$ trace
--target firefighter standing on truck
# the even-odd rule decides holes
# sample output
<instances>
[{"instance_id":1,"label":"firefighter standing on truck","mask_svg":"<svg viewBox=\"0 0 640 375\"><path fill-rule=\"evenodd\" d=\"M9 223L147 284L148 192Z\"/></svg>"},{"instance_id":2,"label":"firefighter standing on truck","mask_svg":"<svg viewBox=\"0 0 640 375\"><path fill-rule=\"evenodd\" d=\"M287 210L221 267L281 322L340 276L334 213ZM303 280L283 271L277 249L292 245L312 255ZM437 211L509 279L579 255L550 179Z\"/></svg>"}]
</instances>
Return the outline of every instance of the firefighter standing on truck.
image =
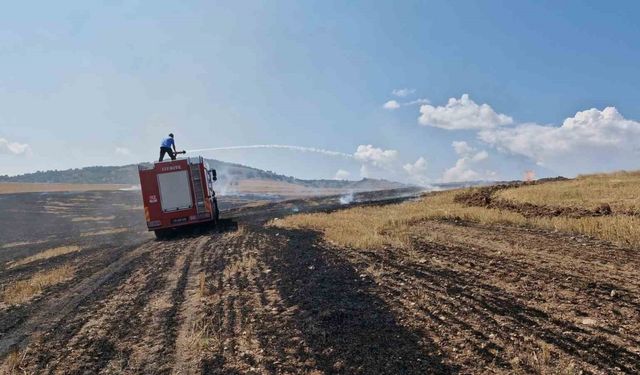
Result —
<instances>
[{"instance_id":1,"label":"firefighter standing on truck","mask_svg":"<svg viewBox=\"0 0 640 375\"><path fill-rule=\"evenodd\" d=\"M176 150L173 133L170 133L169 136L163 139L160 148L160 154L159 161L162 162L164 158L165 154L168 154L171 159L171 160L175 160L176 158L177 151Z\"/></svg>"}]
</instances>

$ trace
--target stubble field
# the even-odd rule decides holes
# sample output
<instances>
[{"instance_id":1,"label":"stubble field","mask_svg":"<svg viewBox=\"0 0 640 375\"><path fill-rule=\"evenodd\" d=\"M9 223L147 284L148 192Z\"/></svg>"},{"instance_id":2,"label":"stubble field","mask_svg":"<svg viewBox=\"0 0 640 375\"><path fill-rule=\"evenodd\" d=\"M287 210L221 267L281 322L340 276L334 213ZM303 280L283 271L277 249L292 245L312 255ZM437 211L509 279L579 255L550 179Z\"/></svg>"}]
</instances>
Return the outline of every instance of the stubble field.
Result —
<instances>
[{"instance_id":1,"label":"stubble field","mask_svg":"<svg viewBox=\"0 0 640 375\"><path fill-rule=\"evenodd\" d=\"M389 373L638 373L640 360L640 261L633 241L608 237L606 232L583 233L585 229L547 225L554 218L581 220L573 214L539 215L508 206L496 207L496 195L529 187L518 186L495 190L472 190L432 193L416 199L414 191L356 194L353 205L341 205L337 196L255 204L239 199L223 202L223 220L217 228L198 228L165 241L154 241L145 229L136 192L104 192L0 195L2 249L0 253L0 353L3 359L3 371L25 373L178 373L310 373Z\"/></svg>"}]
</instances>

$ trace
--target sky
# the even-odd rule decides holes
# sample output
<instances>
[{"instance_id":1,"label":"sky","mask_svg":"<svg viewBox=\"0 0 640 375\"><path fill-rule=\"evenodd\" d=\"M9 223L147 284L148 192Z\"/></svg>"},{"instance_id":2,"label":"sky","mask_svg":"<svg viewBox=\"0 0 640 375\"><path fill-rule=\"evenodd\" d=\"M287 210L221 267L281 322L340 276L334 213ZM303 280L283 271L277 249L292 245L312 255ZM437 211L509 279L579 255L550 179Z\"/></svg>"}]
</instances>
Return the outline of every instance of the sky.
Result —
<instances>
[{"instance_id":1,"label":"sky","mask_svg":"<svg viewBox=\"0 0 640 375\"><path fill-rule=\"evenodd\" d=\"M4 6L0 21L0 176L44 170L134 163L156 159L161 138L173 131L178 149L224 148L197 154L303 178L352 179L371 177L423 184L482 179L520 179L527 170L540 177L640 168L640 70L639 2L567 1L324 1L195 1L13 2Z\"/></svg>"}]
</instances>

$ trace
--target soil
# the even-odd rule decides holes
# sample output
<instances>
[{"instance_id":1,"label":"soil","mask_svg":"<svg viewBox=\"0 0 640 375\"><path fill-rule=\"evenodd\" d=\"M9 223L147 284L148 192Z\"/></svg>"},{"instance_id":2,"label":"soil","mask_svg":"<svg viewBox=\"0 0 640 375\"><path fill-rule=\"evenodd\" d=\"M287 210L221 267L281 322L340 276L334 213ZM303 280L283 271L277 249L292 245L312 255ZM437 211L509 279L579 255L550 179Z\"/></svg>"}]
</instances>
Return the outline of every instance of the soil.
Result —
<instances>
[{"instance_id":1,"label":"soil","mask_svg":"<svg viewBox=\"0 0 640 375\"><path fill-rule=\"evenodd\" d=\"M296 212L337 210L344 207L333 197L240 206L241 202L228 203L220 226L184 232L166 241L154 241L146 234L135 196L122 192L46 195L38 198L15 195L0 203L1 210L13 209L11 218L3 217L1 236L10 246L2 249L1 285L69 261L77 268L75 279L51 288L24 305L0 307L0 353L17 372L53 374L182 374L341 373L345 374L506 373L640 373L640 260L635 249L624 249L601 241L538 230L508 227L488 227L461 222L431 221L417 223L410 234L413 244L407 249L391 248L362 250L336 247L323 241L317 233L299 230L284 230L263 225L268 220ZM9 269L5 263L60 244L78 244L82 251ZM417 194L399 191L356 196L356 204L383 204L401 201ZM72 221L72 217L105 216L100 207L120 207L108 213L116 218L103 223L94 220ZM79 234L119 226L129 229L119 234L83 237ZM42 212L43 206L70 207Z\"/></svg>"}]
</instances>

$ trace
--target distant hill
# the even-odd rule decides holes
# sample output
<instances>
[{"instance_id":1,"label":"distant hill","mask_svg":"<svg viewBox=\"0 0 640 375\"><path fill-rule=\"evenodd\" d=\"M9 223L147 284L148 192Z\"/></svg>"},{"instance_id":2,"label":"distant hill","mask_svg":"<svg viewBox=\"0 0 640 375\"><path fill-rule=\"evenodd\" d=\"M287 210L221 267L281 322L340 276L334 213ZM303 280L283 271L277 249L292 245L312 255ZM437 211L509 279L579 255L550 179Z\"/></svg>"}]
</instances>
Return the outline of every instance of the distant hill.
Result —
<instances>
[{"instance_id":1,"label":"distant hill","mask_svg":"<svg viewBox=\"0 0 640 375\"><path fill-rule=\"evenodd\" d=\"M367 191L407 187L407 185L391 181L374 179L363 179L359 181L335 180L304 180L238 164L211 159L207 159L211 167L217 170L220 182L228 186L244 180L257 180L278 181L314 189L335 189L361 191ZM137 164L121 166L98 166L61 170L40 171L16 176L0 176L0 182L41 183L90 184L120 184L135 185L139 183Z\"/></svg>"}]
</instances>

